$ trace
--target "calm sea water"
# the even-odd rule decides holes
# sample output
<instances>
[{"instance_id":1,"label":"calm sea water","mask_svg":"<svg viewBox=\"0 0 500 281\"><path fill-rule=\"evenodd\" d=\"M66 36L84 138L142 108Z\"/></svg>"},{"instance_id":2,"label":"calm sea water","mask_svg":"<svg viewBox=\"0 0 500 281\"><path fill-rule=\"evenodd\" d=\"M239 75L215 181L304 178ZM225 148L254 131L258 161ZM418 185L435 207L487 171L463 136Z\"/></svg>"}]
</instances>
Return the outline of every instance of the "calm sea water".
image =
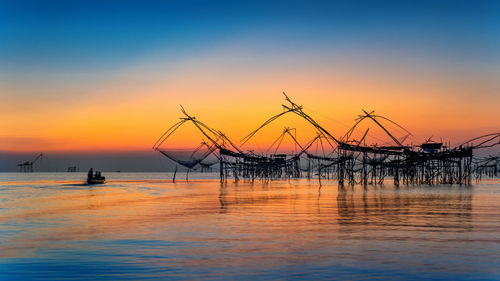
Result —
<instances>
[{"instance_id":1,"label":"calm sea water","mask_svg":"<svg viewBox=\"0 0 500 281\"><path fill-rule=\"evenodd\" d=\"M105 173L109 181L104 185L87 186L83 184L85 173L51 173L11 174L0 174L0 280L145 280L149 279L270 280L320 279L335 280L419 280L423 279L476 280L500 280L500 181L491 180L468 186L401 186L397 188L392 185L338 188L334 182L319 188L316 181L299 180L286 181L219 184L216 174L190 174L190 183L180 179L176 184L170 182L171 175L156 173Z\"/></svg>"}]
</instances>

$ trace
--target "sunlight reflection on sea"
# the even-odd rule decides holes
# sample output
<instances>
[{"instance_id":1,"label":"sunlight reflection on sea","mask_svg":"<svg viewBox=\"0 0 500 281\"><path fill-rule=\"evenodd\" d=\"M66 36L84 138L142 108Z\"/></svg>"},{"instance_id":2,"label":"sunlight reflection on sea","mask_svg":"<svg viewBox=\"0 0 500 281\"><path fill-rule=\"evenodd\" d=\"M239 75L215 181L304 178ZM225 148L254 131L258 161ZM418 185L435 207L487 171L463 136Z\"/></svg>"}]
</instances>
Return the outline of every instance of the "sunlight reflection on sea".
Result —
<instances>
[{"instance_id":1,"label":"sunlight reflection on sea","mask_svg":"<svg viewBox=\"0 0 500 281\"><path fill-rule=\"evenodd\" d=\"M500 280L500 181L491 180L469 186L394 186L390 184L364 187L360 186L338 188L334 181L319 188L317 181L298 180L249 183L245 182L220 184L216 174L191 174L189 183L180 177L175 184L171 182L171 173L106 173L108 181L105 185L84 185L85 173L37 173L29 174L0 174L0 280L142 280L151 278L176 279L246 280L253 279L382 279L415 280L422 278L464 280Z\"/></svg>"}]
</instances>

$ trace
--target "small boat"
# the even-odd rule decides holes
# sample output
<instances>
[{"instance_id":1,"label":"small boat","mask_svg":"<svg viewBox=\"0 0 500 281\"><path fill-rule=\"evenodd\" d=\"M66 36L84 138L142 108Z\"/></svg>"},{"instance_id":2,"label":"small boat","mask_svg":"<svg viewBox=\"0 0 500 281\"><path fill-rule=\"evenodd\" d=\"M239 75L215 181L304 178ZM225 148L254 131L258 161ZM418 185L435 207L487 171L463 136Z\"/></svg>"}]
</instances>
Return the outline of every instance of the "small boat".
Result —
<instances>
[{"instance_id":1,"label":"small boat","mask_svg":"<svg viewBox=\"0 0 500 281\"><path fill-rule=\"evenodd\" d=\"M88 178L87 180L87 184L104 184L105 182L105 177L95 178L96 177L92 178Z\"/></svg>"},{"instance_id":2,"label":"small boat","mask_svg":"<svg viewBox=\"0 0 500 281\"><path fill-rule=\"evenodd\" d=\"M100 175L102 174L98 171L96 171L94 175L93 170L92 168L91 168L88 174L87 180L87 184L104 184L105 182L105 177L103 176Z\"/></svg>"}]
</instances>

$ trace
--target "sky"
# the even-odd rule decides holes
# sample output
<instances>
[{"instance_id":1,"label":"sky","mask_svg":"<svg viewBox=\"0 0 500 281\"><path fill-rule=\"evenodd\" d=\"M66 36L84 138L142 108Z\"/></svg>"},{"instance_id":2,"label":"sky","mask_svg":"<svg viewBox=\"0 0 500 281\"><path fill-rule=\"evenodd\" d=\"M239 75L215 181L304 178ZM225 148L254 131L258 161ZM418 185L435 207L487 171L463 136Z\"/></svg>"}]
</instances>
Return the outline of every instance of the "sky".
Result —
<instances>
[{"instance_id":1,"label":"sky","mask_svg":"<svg viewBox=\"0 0 500 281\"><path fill-rule=\"evenodd\" d=\"M115 154L122 152L135 155L140 151L151 154L151 147L158 137L181 117L180 104L190 113L206 123L223 131L231 138L239 140L273 114L280 112L284 91L296 102L336 136L344 135L362 109L372 110L401 124L412 133L414 143L432 137L456 143L481 135L499 131L500 78L500 3L496 1L153 1L28 1L0 1L0 154L28 156L43 152L48 155ZM190 146L192 133L184 133L172 146ZM274 141L279 131L263 132L260 145ZM297 127L297 133L306 132L305 128Z\"/></svg>"}]
</instances>

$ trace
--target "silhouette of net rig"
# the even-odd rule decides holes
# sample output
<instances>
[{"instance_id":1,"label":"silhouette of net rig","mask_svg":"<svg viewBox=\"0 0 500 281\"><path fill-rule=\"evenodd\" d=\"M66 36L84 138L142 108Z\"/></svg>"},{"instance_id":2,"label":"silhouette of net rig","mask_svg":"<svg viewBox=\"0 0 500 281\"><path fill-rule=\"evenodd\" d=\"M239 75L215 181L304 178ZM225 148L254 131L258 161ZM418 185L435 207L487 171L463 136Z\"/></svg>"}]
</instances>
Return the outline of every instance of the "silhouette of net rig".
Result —
<instances>
[{"instance_id":1,"label":"silhouette of net rig","mask_svg":"<svg viewBox=\"0 0 500 281\"><path fill-rule=\"evenodd\" d=\"M396 185L403 184L470 184L473 179L479 180L485 177L497 177L500 163L500 156L474 157L474 152L479 149L490 148L500 144L500 133L489 134L472 139L456 146L434 141L430 138L422 144L407 144L411 133L399 124L386 117L363 110L363 114L357 117L353 126L341 137L337 137L305 112L303 106L295 104L284 92L286 103L282 105L283 111L271 117L240 141L238 145L232 141L221 131L207 125L189 114L180 106L184 117L162 134L152 148L189 171L198 169L208 171L218 164L221 182L226 182L230 179L252 181L258 180L265 181L296 178L319 179L320 185L322 180L337 180L339 185L350 184L381 184L390 177ZM242 149L259 131L286 115L294 115L299 117L312 127L314 134L307 142L297 140L295 128L285 127L278 137L265 152L258 153L252 150ZM168 148L168 140L180 127L190 125L200 132L202 140L197 147L189 149ZM292 153L280 153L279 148L285 138L292 140L295 147ZM374 129L379 130L385 139L381 144L366 141ZM369 126L359 134L359 127ZM396 136L394 129L403 135Z\"/></svg>"}]
</instances>

